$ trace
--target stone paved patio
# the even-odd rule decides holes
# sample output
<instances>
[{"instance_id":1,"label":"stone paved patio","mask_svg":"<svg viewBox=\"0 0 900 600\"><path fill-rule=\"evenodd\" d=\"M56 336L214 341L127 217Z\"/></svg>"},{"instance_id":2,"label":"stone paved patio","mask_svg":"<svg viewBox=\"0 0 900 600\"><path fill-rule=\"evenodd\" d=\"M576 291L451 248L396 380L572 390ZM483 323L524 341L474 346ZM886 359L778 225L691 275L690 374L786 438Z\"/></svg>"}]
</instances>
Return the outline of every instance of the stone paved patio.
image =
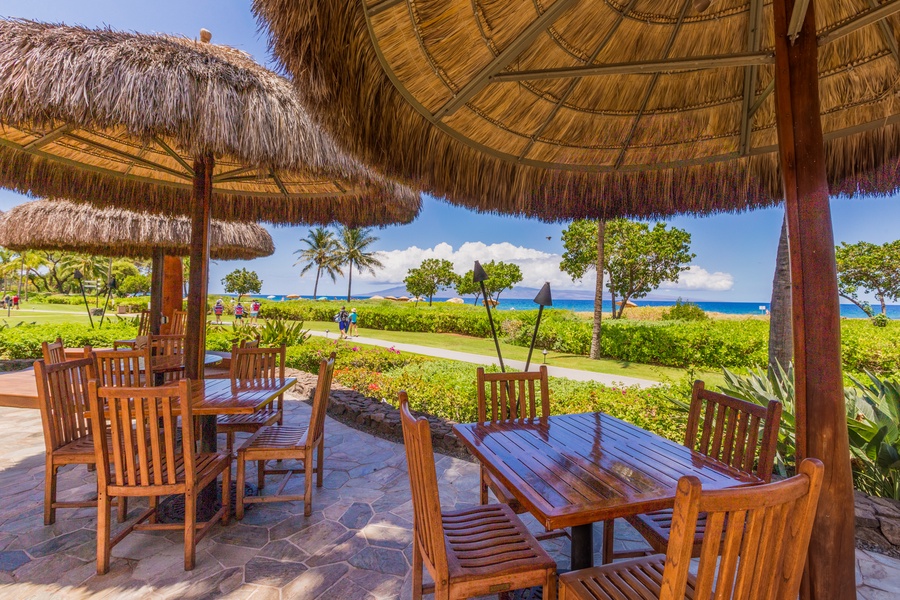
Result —
<instances>
[{"instance_id":1,"label":"stone paved patio","mask_svg":"<svg viewBox=\"0 0 900 600\"><path fill-rule=\"evenodd\" d=\"M197 566L193 572L183 572L181 533L133 533L114 549L109 575L95 576L95 509L59 510L55 526L42 526L43 444L39 413L31 410L0 408L0 598L156 598L353 599L410 597L409 566L411 555L411 506L403 447L327 419L324 487L313 492L313 516L304 518L302 503L253 505L242 522L215 526L198 547ZM477 504L478 468L472 463L436 455L442 506L460 508ZM895 598L900 587L900 561L858 550L859 597L868 600ZM92 494L95 478L82 467L64 468L59 479L60 500L79 498ZM286 401L286 422L304 422L309 416L309 406L294 399ZM568 567L567 542L552 539L544 544L563 568ZM641 546L636 533L623 524L617 527L619 548ZM299 477L290 486L302 485Z\"/></svg>"}]
</instances>

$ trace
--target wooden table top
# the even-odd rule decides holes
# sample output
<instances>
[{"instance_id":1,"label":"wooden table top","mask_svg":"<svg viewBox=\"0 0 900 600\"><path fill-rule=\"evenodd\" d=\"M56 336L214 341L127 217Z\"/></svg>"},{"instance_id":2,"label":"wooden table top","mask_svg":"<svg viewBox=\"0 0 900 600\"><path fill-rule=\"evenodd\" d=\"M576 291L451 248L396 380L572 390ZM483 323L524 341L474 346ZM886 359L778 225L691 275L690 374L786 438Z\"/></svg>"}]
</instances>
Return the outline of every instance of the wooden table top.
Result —
<instances>
[{"instance_id":1,"label":"wooden table top","mask_svg":"<svg viewBox=\"0 0 900 600\"><path fill-rule=\"evenodd\" d=\"M38 396L34 368L30 367L24 370L6 373L0 373L0 406L20 408L26 408L39 409Z\"/></svg>"},{"instance_id":2,"label":"wooden table top","mask_svg":"<svg viewBox=\"0 0 900 600\"><path fill-rule=\"evenodd\" d=\"M678 478L685 475L697 476L706 490L761 483L759 479L628 423L601 413L586 413L508 423L462 424L453 426L455 433L472 452L544 526L550 529L580 525L673 507Z\"/></svg>"},{"instance_id":3,"label":"wooden table top","mask_svg":"<svg viewBox=\"0 0 900 600\"><path fill-rule=\"evenodd\" d=\"M271 386L259 387L243 387L233 388L230 379L207 379L192 382L193 412L196 416L228 414L252 414L288 390L296 384L296 378L277 379Z\"/></svg>"}]
</instances>

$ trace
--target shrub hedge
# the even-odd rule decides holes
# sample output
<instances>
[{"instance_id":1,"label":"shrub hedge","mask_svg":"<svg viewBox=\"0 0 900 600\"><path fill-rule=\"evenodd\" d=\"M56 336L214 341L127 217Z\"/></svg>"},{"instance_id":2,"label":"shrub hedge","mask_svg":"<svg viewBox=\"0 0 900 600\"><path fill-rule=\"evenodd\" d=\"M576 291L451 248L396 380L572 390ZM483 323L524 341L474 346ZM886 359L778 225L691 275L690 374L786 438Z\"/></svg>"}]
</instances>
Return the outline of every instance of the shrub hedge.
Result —
<instances>
[{"instance_id":1,"label":"shrub hedge","mask_svg":"<svg viewBox=\"0 0 900 600\"><path fill-rule=\"evenodd\" d=\"M96 347L112 347L114 340L133 339L137 332L136 327L124 320L105 323L102 329L91 329L89 325L68 323L62 324L25 324L0 330L0 357L7 359L18 359L41 358L41 342L52 341L61 336L67 347L76 347L88 345Z\"/></svg>"}]
</instances>

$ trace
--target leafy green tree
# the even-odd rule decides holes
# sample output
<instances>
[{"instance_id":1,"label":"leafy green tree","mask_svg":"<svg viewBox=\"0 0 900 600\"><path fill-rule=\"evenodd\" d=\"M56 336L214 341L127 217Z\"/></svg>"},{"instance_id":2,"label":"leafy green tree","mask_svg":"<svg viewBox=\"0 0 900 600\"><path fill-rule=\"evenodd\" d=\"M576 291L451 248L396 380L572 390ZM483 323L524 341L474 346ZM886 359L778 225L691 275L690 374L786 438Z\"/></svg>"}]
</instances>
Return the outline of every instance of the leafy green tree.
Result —
<instances>
[{"instance_id":1,"label":"leafy green tree","mask_svg":"<svg viewBox=\"0 0 900 600\"><path fill-rule=\"evenodd\" d=\"M353 228L343 227L340 233L338 256L338 264L348 266L348 287L347 302L351 301L352 273L355 266L360 274L367 272L374 274L376 268L383 268L383 265L377 257L377 252L367 252L368 247L378 240L379 238L371 234L371 230L367 228Z\"/></svg>"},{"instance_id":2,"label":"leafy green tree","mask_svg":"<svg viewBox=\"0 0 900 600\"><path fill-rule=\"evenodd\" d=\"M324 272L335 283L337 275L343 275L339 261L339 245L332 231L322 227L318 227L309 231L307 237L300 240L305 247L293 252L298 255L298 259L294 266L302 264L301 276L315 267L316 273L313 296L317 298L317 288L320 276Z\"/></svg>"},{"instance_id":3,"label":"leafy green tree","mask_svg":"<svg viewBox=\"0 0 900 600\"><path fill-rule=\"evenodd\" d=\"M569 274L573 280L581 279L588 270L593 269L597 272L595 287L594 309L591 345L589 355L591 359L600 359L602 352L601 340L602 334L602 312L604 257L606 221L597 221L577 220L561 233L565 249L560 266L561 270Z\"/></svg>"},{"instance_id":4,"label":"leafy green tree","mask_svg":"<svg viewBox=\"0 0 900 600\"><path fill-rule=\"evenodd\" d=\"M501 293L513 287L523 279L520 267L514 263L510 263L490 261L481 265L489 278L484 282L488 298L498 302ZM473 270L470 270L457 280L455 287L458 294L463 295L474 294L476 305L481 294L481 284L473 282Z\"/></svg>"},{"instance_id":5,"label":"leafy green tree","mask_svg":"<svg viewBox=\"0 0 900 600\"><path fill-rule=\"evenodd\" d=\"M871 317L874 313L868 303L859 299L858 294L860 290L873 293L880 304L881 314L886 315L886 300L896 300L900 295L900 240L879 245L863 241L853 244L843 243L836 247L839 295L849 300L858 306Z\"/></svg>"},{"instance_id":6,"label":"leafy green tree","mask_svg":"<svg viewBox=\"0 0 900 600\"><path fill-rule=\"evenodd\" d=\"M440 290L451 286L456 282L457 276L453 271L453 263L444 259L436 259L432 258L423 261L420 267L408 270L408 274L404 281L407 291L417 297L427 295L430 307L434 295Z\"/></svg>"},{"instance_id":7,"label":"leafy green tree","mask_svg":"<svg viewBox=\"0 0 900 600\"><path fill-rule=\"evenodd\" d=\"M652 229L648 224L619 219L607 221L605 226L603 267L608 275L607 288L612 295L613 318L620 318L628 300L645 296L665 281L676 281L680 273L688 268L687 263L696 256L689 251L691 235L687 232L674 227L670 229L663 223L657 223ZM598 235L597 223L576 220L563 234L566 251L559 267L575 280L580 279L591 267L595 268L598 256L596 240Z\"/></svg>"},{"instance_id":8,"label":"leafy green tree","mask_svg":"<svg viewBox=\"0 0 900 600\"><path fill-rule=\"evenodd\" d=\"M137 274L128 275L121 279L121 283L118 284L118 291L123 295L145 293L150 292L151 284L151 280L149 276L144 274L136 273Z\"/></svg>"},{"instance_id":9,"label":"leafy green tree","mask_svg":"<svg viewBox=\"0 0 900 600\"><path fill-rule=\"evenodd\" d=\"M237 301L240 302L243 295L252 293L259 294L262 286L262 282L255 271L249 271L244 268L233 270L221 280L225 288L225 293L238 293Z\"/></svg>"}]
</instances>

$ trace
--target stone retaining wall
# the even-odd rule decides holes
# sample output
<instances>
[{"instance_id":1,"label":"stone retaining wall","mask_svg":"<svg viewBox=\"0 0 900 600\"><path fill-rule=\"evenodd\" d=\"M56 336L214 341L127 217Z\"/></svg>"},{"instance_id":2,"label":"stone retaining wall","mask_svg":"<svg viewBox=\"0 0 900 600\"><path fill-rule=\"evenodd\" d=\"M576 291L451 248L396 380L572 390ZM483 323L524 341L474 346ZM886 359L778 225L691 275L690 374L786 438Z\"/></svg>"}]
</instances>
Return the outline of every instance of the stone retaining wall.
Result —
<instances>
[{"instance_id":1,"label":"stone retaining wall","mask_svg":"<svg viewBox=\"0 0 900 600\"><path fill-rule=\"evenodd\" d=\"M869 547L896 557L900 558L900 502L885 498L870 497L858 490L855 494L856 516L856 538Z\"/></svg>"}]
</instances>

